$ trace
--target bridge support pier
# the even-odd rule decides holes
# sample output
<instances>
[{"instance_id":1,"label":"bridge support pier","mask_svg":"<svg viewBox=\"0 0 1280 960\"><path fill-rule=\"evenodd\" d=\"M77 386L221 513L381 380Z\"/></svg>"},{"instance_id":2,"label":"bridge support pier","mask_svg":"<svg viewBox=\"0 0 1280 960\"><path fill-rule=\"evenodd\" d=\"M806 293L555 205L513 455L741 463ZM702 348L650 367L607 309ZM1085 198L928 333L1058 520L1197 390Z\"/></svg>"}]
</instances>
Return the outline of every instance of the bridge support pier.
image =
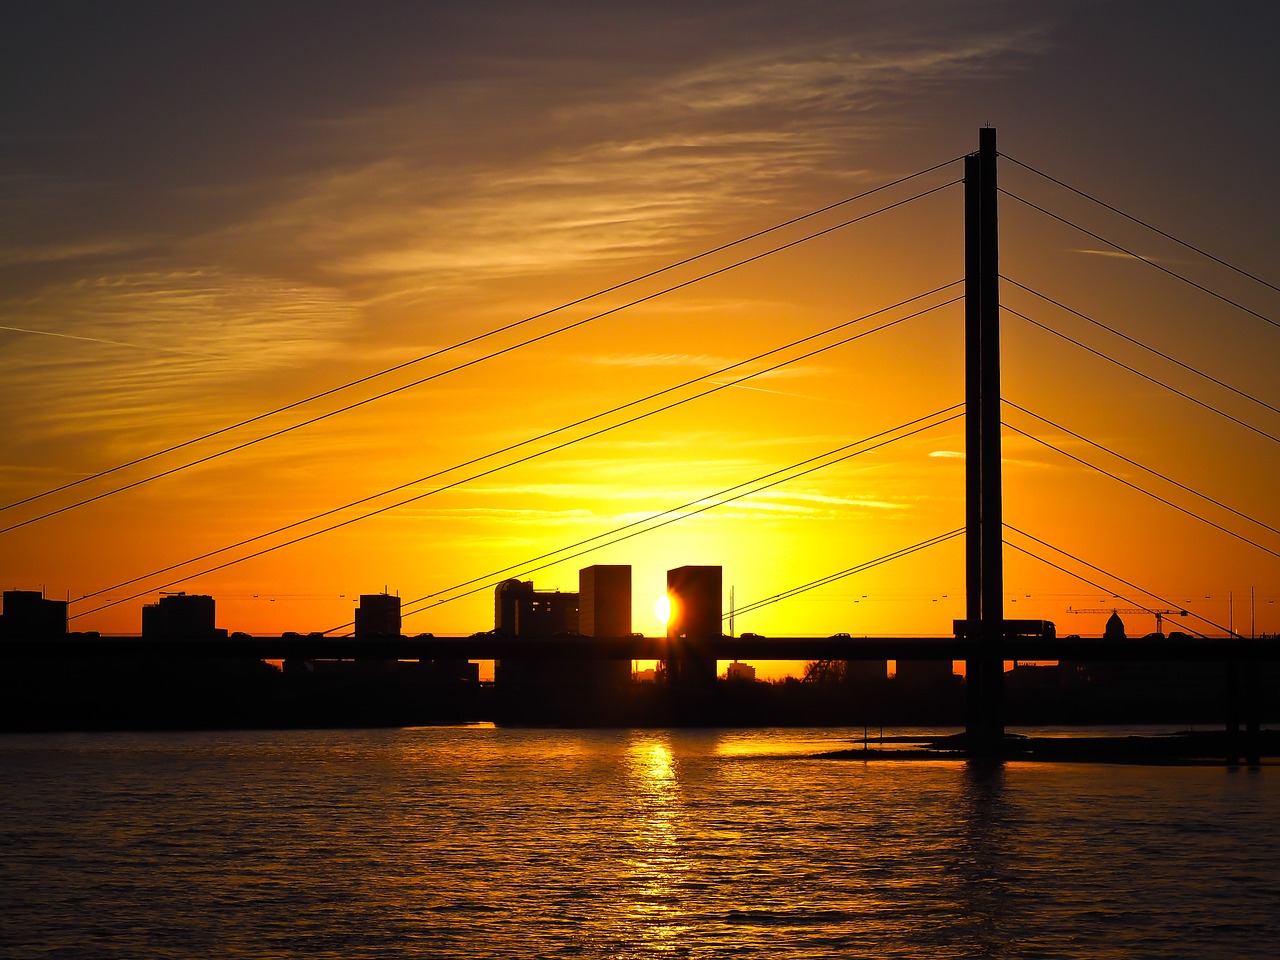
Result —
<instances>
[{"instance_id":1,"label":"bridge support pier","mask_svg":"<svg viewBox=\"0 0 1280 960\"><path fill-rule=\"evenodd\" d=\"M965 247L966 529L967 635L978 647L966 662L967 710L967 742L974 756L998 757L1003 751L1003 607L1001 430L997 159L995 128L980 129L978 152L965 157Z\"/></svg>"}]
</instances>

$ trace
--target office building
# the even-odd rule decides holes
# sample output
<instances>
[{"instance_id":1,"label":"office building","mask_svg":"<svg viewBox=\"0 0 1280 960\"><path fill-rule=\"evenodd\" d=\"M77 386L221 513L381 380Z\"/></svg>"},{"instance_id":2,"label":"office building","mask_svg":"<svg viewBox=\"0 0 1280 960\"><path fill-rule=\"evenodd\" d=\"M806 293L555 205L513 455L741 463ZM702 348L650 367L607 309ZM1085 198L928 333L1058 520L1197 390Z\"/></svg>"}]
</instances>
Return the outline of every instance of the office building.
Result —
<instances>
[{"instance_id":1,"label":"office building","mask_svg":"<svg viewBox=\"0 0 1280 960\"><path fill-rule=\"evenodd\" d=\"M514 637L552 636L579 633L579 597L577 593L563 593L559 591L536 591L532 582L512 579L504 582L495 589L495 632Z\"/></svg>"},{"instance_id":2,"label":"office building","mask_svg":"<svg viewBox=\"0 0 1280 960\"><path fill-rule=\"evenodd\" d=\"M215 600L209 595L190 595L180 592L172 594L162 594L157 603L144 605L142 611L142 637L147 638L172 639L206 639L226 635L226 631L215 628Z\"/></svg>"},{"instance_id":3,"label":"office building","mask_svg":"<svg viewBox=\"0 0 1280 960\"><path fill-rule=\"evenodd\" d=\"M578 632L592 637L622 637L630 635L632 595L630 565L595 565L579 570L579 583Z\"/></svg>"},{"instance_id":4,"label":"office building","mask_svg":"<svg viewBox=\"0 0 1280 960\"><path fill-rule=\"evenodd\" d=\"M630 565L595 565L579 570L579 583L578 632L588 637L625 637L631 634L632 587ZM586 661L575 665L580 683L598 688L615 688L623 686L630 682L631 663L629 659Z\"/></svg>"},{"instance_id":5,"label":"office building","mask_svg":"<svg viewBox=\"0 0 1280 960\"><path fill-rule=\"evenodd\" d=\"M667 572L667 592L671 607L668 629L668 655L666 661L666 675L671 685L690 689L714 686L717 676L716 658L705 649L705 641L721 637L723 628L722 566L684 566Z\"/></svg>"},{"instance_id":6,"label":"office building","mask_svg":"<svg viewBox=\"0 0 1280 960\"><path fill-rule=\"evenodd\" d=\"M67 632L67 601L44 599L42 591L11 590L3 592L3 611L0 615L0 635L17 639L29 639L65 636Z\"/></svg>"},{"instance_id":7,"label":"office building","mask_svg":"<svg viewBox=\"0 0 1280 960\"><path fill-rule=\"evenodd\" d=\"M535 590L533 582L510 579L495 588L495 632L514 638L550 637L578 633L579 617L579 594ZM494 683L508 695L528 695L542 690L562 676L564 667L560 662L535 659L512 658L494 661Z\"/></svg>"},{"instance_id":8,"label":"office building","mask_svg":"<svg viewBox=\"0 0 1280 960\"><path fill-rule=\"evenodd\" d=\"M395 596L385 593L360 596L355 616L355 638L376 638L399 637L402 629L401 600L399 596Z\"/></svg>"}]
</instances>

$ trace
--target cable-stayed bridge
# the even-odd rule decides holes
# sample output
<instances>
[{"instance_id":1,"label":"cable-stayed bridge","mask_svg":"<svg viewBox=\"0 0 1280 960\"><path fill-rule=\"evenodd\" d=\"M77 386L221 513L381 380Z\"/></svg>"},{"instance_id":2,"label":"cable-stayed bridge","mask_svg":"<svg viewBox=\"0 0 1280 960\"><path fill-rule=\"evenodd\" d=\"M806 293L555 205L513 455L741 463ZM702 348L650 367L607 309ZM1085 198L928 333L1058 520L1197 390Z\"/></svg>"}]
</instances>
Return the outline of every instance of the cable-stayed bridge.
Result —
<instances>
[{"instance_id":1,"label":"cable-stayed bridge","mask_svg":"<svg viewBox=\"0 0 1280 960\"><path fill-rule=\"evenodd\" d=\"M961 536L966 543L967 625L958 638L703 638L718 657L764 659L955 659L967 661L971 730L988 739L999 737L1002 666L1009 659L1053 660L1086 653L1095 659L1150 657L1156 648L1006 636L1003 563L1006 548L1039 560L1133 606L1155 609L1171 602L1003 521L1002 437L1006 430L1098 471L1271 556L1280 556L1264 539L1277 529L1001 396L1000 320L1010 315L1112 363L1120 362L1000 301L1002 282L1089 325L1100 328L1257 408L1280 413L1264 400L1154 348L999 271L998 203L1003 196L1074 228L1053 211L999 188L994 130L983 130L978 151L963 158L964 176L920 191L908 198L733 262L734 268L958 185L965 193L965 277L847 322L476 458L85 595L73 601L73 621L374 517L492 473L669 410L944 307L964 303L965 325L965 401L627 525L524 562L411 600L408 616L497 584L729 503L906 437L964 418L966 442L966 525L757 602L769 605ZM182 451L448 352L444 349L7 505L4 511L29 512L0 529L7 534L345 413L481 362L569 331L658 295L646 295L412 381L126 482L115 480ZM387 656L548 657L593 656L661 657L669 653L665 638L616 638L576 643L554 638L509 640L493 637L408 639L371 642L316 636L228 640L223 646L182 645L191 656ZM1010 410L1079 443L1171 484L1262 532L1252 536L1173 501L1074 452L1003 418ZM1200 617L1191 637L1159 645L1158 656L1192 660L1273 660L1274 643L1252 644L1228 627ZM1125 364L1120 366L1273 443L1280 440L1252 420ZM1120 246L1118 254L1147 264L1274 327L1279 325L1264 313L1217 292L1140 253ZM69 652L86 649L152 656L154 647L138 638L72 639L53 645ZM1275 285L1184 243L1188 252L1205 257L1274 292ZM474 347L489 336L517 328L541 315L501 327L447 348ZM894 187L947 167L950 160L894 182ZM10 655L31 651L31 646L9 641ZM388 506L380 498L411 492ZM682 281L661 289L664 294L693 281ZM339 633L351 624L340 624L324 633ZM705 254L672 264L685 267ZM82 494L101 482L109 489ZM793 226L813 213L779 226Z\"/></svg>"}]
</instances>

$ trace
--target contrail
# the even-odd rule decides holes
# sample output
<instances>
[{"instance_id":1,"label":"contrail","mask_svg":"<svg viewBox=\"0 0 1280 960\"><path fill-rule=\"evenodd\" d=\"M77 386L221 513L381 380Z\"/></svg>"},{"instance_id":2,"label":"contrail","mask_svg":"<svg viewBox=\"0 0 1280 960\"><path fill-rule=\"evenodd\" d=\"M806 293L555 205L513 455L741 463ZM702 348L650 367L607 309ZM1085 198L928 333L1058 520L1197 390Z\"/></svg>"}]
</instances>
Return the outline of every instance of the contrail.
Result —
<instances>
[{"instance_id":1,"label":"contrail","mask_svg":"<svg viewBox=\"0 0 1280 960\"><path fill-rule=\"evenodd\" d=\"M199 352L166 347L146 346L134 343L93 337L4 325L0 325L0 331L12 332L118 346L135 349L174 353L192 356L223 359L223 355Z\"/></svg>"}]
</instances>

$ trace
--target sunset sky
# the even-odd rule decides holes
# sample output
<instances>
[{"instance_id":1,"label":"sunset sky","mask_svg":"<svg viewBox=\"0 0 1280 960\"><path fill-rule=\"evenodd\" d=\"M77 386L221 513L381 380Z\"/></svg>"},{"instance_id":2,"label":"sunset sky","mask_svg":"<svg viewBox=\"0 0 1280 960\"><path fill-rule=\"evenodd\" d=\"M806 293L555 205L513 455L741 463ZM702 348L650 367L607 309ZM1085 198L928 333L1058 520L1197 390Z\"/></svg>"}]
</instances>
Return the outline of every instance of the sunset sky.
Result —
<instances>
[{"instance_id":1,"label":"sunset sky","mask_svg":"<svg viewBox=\"0 0 1280 960\"><path fill-rule=\"evenodd\" d=\"M0 513L4 528L426 377L430 382L0 535L0 584L74 600L73 618L72 629L138 633L141 605L163 588L215 595L220 627L258 633L325 630L351 621L355 597L388 588L406 600L405 633L463 634L493 627L492 582L517 574L543 588L575 589L580 565L632 563L636 631L659 632L653 609L670 566L722 563L739 608L963 527L963 421L951 421L663 528L527 574L547 554L947 409L963 400L961 286L725 373L723 368L963 279L962 163L985 123L997 127L1000 151L1268 281L1280 285L1276 8L1270 3L500 3L465 3L24 3L7 6L0 56L0 501L7 505L423 356L443 353L273 417ZM1077 560L1011 531L1010 542L1096 581L1093 587L1012 547L1006 550L1007 616L1054 619L1060 633L1100 633L1105 616L1067 614L1067 607L1166 606L1108 573L1236 631L1280 631L1280 512L1276 504L1280 295L1002 159L1001 187L1104 238L1062 224L1009 195L1001 198L1002 274L1228 385L1215 385L1005 281L1003 305L1235 417L1228 420L1010 313L1004 316L1004 391L1007 406L1006 422L1251 540L1245 543L1010 429L1005 435L1006 521ZM766 634L944 634L963 612L962 537L738 617L735 630ZM942 163L934 172L586 302L579 299ZM719 392L473 480L468 477L725 383ZM410 497L414 502L212 573L171 581ZM911 202L706 279L688 281L900 201ZM1219 502L1211 503L1059 430L1061 426ZM928 307L921 316L803 359L794 358ZM152 573L294 523L299 526L163 574ZM532 438L639 399L643 402L540 441ZM591 322L496 356L488 355L593 316ZM1135 253L1232 301L1232 305L1129 255ZM1146 616L1125 618L1132 636L1154 629ZM730 381L784 360L795 361L737 385Z\"/></svg>"}]
</instances>

